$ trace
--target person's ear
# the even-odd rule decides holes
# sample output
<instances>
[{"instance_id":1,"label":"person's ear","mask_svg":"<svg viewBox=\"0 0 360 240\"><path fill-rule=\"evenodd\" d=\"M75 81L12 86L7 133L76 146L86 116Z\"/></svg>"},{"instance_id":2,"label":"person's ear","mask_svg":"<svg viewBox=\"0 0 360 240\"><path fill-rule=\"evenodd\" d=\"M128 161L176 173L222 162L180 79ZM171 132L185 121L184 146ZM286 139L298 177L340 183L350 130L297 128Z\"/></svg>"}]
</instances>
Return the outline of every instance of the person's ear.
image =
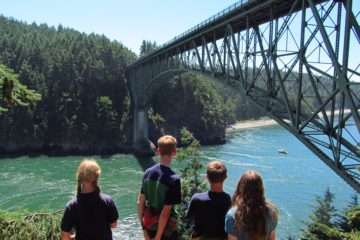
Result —
<instances>
[{"instance_id":1,"label":"person's ear","mask_svg":"<svg viewBox=\"0 0 360 240\"><path fill-rule=\"evenodd\" d=\"M157 148L157 155L160 156L161 156L160 149L161 148Z\"/></svg>"},{"instance_id":2,"label":"person's ear","mask_svg":"<svg viewBox=\"0 0 360 240\"><path fill-rule=\"evenodd\" d=\"M172 153L173 158L175 155L176 157L176 148Z\"/></svg>"}]
</instances>

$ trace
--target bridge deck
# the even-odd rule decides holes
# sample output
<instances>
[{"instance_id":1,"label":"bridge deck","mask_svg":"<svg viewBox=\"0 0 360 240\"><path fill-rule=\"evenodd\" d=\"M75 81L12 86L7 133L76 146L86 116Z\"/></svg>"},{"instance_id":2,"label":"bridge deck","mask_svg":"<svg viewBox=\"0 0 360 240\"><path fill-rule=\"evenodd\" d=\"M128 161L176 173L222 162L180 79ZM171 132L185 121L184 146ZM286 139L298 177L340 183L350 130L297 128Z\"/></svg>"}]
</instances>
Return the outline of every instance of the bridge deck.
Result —
<instances>
[{"instance_id":1,"label":"bridge deck","mask_svg":"<svg viewBox=\"0 0 360 240\"><path fill-rule=\"evenodd\" d=\"M286 16L291 11L291 7L293 7L293 12L301 11L302 5L302 1L298 0L296 5L294 6L294 0L270 0L266 1L262 0L251 0L247 1L241 1L220 12L212 17L206 20L184 33L178 36L166 43L160 48L148 55L141 58L129 65L129 69L158 55L171 50L185 43L192 39L194 39L196 46L202 46L202 40L196 37L204 35L206 43L223 38L226 33L226 28L223 27L232 22L233 29L236 33L247 29L256 26L269 22L270 18L277 19ZM270 16L269 8L273 5L275 10L274 16ZM314 4L320 4L329 0L313 0ZM250 25L247 27L247 16L250 16Z\"/></svg>"}]
</instances>

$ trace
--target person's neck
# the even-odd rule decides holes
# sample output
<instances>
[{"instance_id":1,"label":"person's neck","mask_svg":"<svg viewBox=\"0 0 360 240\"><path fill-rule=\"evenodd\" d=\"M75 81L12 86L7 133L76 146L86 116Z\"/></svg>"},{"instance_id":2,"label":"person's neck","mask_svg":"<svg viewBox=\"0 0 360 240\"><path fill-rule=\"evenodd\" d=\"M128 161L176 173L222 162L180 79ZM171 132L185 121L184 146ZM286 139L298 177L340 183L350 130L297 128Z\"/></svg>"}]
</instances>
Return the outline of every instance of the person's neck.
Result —
<instances>
[{"instance_id":1,"label":"person's neck","mask_svg":"<svg viewBox=\"0 0 360 240\"><path fill-rule=\"evenodd\" d=\"M165 156L161 156L160 159L160 164L165 166L170 167L171 162L172 158L172 156L168 155L163 155Z\"/></svg>"},{"instance_id":2,"label":"person's neck","mask_svg":"<svg viewBox=\"0 0 360 240\"><path fill-rule=\"evenodd\" d=\"M87 183L83 183L82 187L82 191L80 192L85 193L90 193L95 191L96 190L93 186L92 184Z\"/></svg>"},{"instance_id":3,"label":"person's neck","mask_svg":"<svg viewBox=\"0 0 360 240\"><path fill-rule=\"evenodd\" d=\"M223 183L214 183L210 184L210 190L211 192L215 192L219 193L223 192Z\"/></svg>"}]
</instances>

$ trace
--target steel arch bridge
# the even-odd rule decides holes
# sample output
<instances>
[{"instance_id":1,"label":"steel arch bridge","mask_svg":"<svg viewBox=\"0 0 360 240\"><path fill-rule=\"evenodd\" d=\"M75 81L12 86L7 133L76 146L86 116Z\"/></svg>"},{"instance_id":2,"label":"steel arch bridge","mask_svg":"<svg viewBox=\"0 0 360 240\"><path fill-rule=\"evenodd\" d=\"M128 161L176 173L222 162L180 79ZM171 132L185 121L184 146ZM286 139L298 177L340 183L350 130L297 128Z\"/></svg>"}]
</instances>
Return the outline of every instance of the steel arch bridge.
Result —
<instances>
[{"instance_id":1,"label":"steel arch bridge","mask_svg":"<svg viewBox=\"0 0 360 240\"><path fill-rule=\"evenodd\" d=\"M175 71L195 71L216 78L229 85L245 96L296 137L353 188L360 193L360 30L359 22L360 16L360 6L353 0L244 0L238 2L171 40L146 56L139 59L127 67L127 78L135 104L134 125L134 141L144 138L148 139L147 107L149 99L154 92L153 85L160 79L165 79Z\"/></svg>"}]
</instances>

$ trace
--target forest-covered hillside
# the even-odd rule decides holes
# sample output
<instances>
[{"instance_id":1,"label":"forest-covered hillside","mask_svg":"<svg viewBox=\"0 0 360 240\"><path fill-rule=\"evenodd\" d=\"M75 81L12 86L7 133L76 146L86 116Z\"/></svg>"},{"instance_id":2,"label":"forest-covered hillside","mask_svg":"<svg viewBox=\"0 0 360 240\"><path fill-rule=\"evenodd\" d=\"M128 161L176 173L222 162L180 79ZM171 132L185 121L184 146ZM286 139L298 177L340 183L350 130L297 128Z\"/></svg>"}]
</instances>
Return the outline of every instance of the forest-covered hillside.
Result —
<instances>
[{"instance_id":1,"label":"forest-covered hillside","mask_svg":"<svg viewBox=\"0 0 360 240\"><path fill-rule=\"evenodd\" d=\"M137 58L136 54L117 41L110 41L106 36L94 34L85 34L62 26L52 27L42 24L28 24L0 15L0 63L11 69L17 74L21 83L41 94L41 100L27 108L15 107L0 115L0 153L9 153L84 154L110 153L127 151L132 144L132 109L130 95L125 78L126 66ZM204 144L216 144L224 142L225 127L239 119L258 117L261 113L245 105L243 99L236 95L229 95L224 88L217 86L201 77L189 74L172 77L152 99L150 134L152 140L156 140L160 133L179 135L179 129L186 126ZM174 103L170 105L160 99L165 98Z\"/></svg>"},{"instance_id":2,"label":"forest-covered hillside","mask_svg":"<svg viewBox=\"0 0 360 240\"><path fill-rule=\"evenodd\" d=\"M180 130L184 125L199 140L201 144L218 144L225 143L225 131L228 126L239 120L254 118L259 118L263 115L259 109L252 107L235 91L219 83L206 79L206 77L192 73L183 73L172 77L157 90L160 94L155 94L151 99L150 119L151 121L151 135L153 141L164 132L171 134L180 138Z\"/></svg>"},{"instance_id":3,"label":"forest-covered hillside","mask_svg":"<svg viewBox=\"0 0 360 240\"><path fill-rule=\"evenodd\" d=\"M18 74L21 82L32 89L36 89L42 96L42 100L30 108L14 108L0 116L0 148L2 152L13 151L47 151L52 152L75 151L94 151L105 148L117 148L129 142L130 130L128 124L130 116L130 97L124 77L124 72L127 64L135 59L136 55L121 44L115 41L111 41L104 36L93 34L88 35L77 31L60 26L56 28L45 25L27 24L0 16L0 62L12 69Z\"/></svg>"}]
</instances>

